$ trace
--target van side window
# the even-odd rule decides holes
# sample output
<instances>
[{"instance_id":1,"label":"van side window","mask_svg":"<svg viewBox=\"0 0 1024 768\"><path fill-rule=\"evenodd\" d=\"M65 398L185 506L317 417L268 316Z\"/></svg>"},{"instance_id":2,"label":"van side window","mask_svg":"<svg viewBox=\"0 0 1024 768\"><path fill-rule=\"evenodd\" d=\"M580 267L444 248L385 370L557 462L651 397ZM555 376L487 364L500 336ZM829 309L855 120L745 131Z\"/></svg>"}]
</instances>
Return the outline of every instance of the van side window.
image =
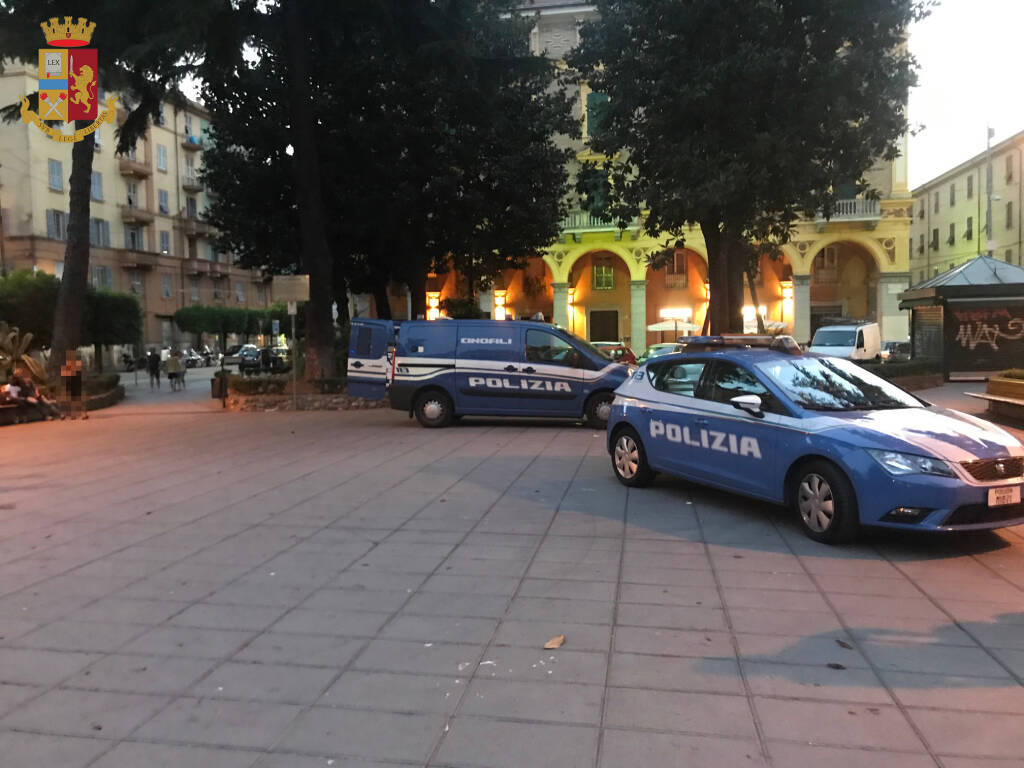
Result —
<instances>
[{"instance_id":1,"label":"van side window","mask_svg":"<svg viewBox=\"0 0 1024 768\"><path fill-rule=\"evenodd\" d=\"M372 335L371 328L364 326L359 326L358 331L355 348L355 355L362 357L369 357L371 353L372 339Z\"/></svg>"},{"instance_id":2,"label":"van side window","mask_svg":"<svg viewBox=\"0 0 1024 768\"><path fill-rule=\"evenodd\" d=\"M572 367L577 356L573 347L567 342L553 334L543 331L532 329L526 332L525 359L528 362Z\"/></svg>"},{"instance_id":3,"label":"van side window","mask_svg":"<svg viewBox=\"0 0 1024 768\"><path fill-rule=\"evenodd\" d=\"M858 330L857 335L856 348L861 349L865 348L864 334L863 330Z\"/></svg>"},{"instance_id":4,"label":"van side window","mask_svg":"<svg viewBox=\"0 0 1024 768\"><path fill-rule=\"evenodd\" d=\"M647 366L648 377L652 386L657 390L676 395L693 397L698 383L706 364L702 362L689 362L681 363L676 361L651 364Z\"/></svg>"}]
</instances>

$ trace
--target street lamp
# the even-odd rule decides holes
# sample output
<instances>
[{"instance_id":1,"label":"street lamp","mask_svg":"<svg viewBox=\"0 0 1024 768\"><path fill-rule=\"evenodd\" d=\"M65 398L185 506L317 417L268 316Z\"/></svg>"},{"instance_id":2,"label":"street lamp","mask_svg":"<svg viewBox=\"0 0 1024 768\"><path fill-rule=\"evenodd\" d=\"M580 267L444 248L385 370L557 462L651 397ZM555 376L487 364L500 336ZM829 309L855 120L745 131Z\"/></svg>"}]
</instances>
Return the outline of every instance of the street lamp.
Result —
<instances>
[{"instance_id":1,"label":"street lamp","mask_svg":"<svg viewBox=\"0 0 1024 768\"><path fill-rule=\"evenodd\" d=\"M440 291L429 291L426 293L427 301L427 311L426 320L437 320L440 316L440 310L439 306L440 298Z\"/></svg>"},{"instance_id":2,"label":"street lamp","mask_svg":"<svg viewBox=\"0 0 1024 768\"><path fill-rule=\"evenodd\" d=\"M502 321L507 320L507 310L506 306L507 296L507 289L496 289L493 291L494 311L494 319Z\"/></svg>"}]
</instances>

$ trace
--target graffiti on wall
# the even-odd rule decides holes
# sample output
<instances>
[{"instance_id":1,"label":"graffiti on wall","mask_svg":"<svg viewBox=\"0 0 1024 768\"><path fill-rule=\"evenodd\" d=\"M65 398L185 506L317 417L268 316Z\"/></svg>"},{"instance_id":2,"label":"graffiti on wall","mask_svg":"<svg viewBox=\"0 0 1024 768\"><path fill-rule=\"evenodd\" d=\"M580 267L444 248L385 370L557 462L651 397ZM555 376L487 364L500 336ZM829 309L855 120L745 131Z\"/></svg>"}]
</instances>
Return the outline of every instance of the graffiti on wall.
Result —
<instances>
[{"instance_id":1,"label":"graffiti on wall","mask_svg":"<svg viewBox=\"0 0 1024 768\"><path fill-rule=\"evenodd\" d=\"M1024 340L1024 317L1013 315L1006 307L996 309L973 309L957 310L953 312L958 328L955 339L963 349L975 350L978 346L986 346L994 352L1000 349L1000 342Z\"/></svg>"}]
</instances>

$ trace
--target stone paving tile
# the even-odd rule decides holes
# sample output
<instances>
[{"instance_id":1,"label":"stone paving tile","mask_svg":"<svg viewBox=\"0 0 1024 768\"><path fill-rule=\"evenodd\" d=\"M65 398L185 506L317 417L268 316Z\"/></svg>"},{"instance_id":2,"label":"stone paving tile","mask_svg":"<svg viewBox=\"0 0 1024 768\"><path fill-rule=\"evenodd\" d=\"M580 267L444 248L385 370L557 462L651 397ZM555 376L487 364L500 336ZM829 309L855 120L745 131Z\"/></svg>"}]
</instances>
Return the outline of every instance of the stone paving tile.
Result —
<instances>
[{"instance_id":1,"label":"stone paving tile","mask_svg":"<svg viewBox=\"0 0 1024 768\"><path fill-rule=\"evenodd\" d=\"M736 635L740 658L746 661L753 662L781 663L803 665L825 665L836 663L849 667L857 667L866 668L870 666L866 658L854 647L848 648L837 643L837 638L805 637L794 635L744 635Z\"/></svg>"},{"instance_id":2,"label":"stone paving tile","mask_svg":"<svg viewBox=\"0 0 1024 768\"><path fill-rule=\"evenodd\" d=\"M743 695L744 691L738 664L732 659L697 658L654 656L640 654L614 653L611 660L608 685L640 689L653 689L721 693Z\"/></svg>"},{"instance_id":3,"label":"stone paving tile","mask_svg":"<svg viewBox=\"0 0 1024 768\"><path fill-rule=\"evenodd\" d=\"M267 748L279 741L295 718L301 713L302 707L294 705L264 702L243 702L208 699L180 698L140 728L134 735L140 739L192 744L232 747Z\"/></svg>"},{"instance_id":4,"label":"stone paving tile","mask_svg":"<svg viewBox=\"0 0 1024 768\"><path fill-rule=\"evenodd\" d=\"M564 621L583 623L606 624L611 622L614 606L612 601L584 600L560 598L517 597L512 600L506 613L507 618L550 623L553 629L557 629L557 622ZM554 630L551 635L557 634Z\"/></svg>"},{"instance_id":5,"label":"stone paving tile","mask_svg":"<svg viewBox=\"0 0 1024 768\"><path fill-rule=\"evenodd\" d=\"M469 683L469 675L462 677L402 674L387 672L366 672L358 670L349 670L342 675L324 694L318 702L318 706L336 706L361 709L371 709L394 712L453 713L465 688Z\"/></svg>"},{"instance_id":6,"label":"stone paving tile","mask_svg":"<svg viewBox=\"0 0 1024 768\"><path fill-rule=\"evenodd\" d=\"M487 716L506 719L600 725L604 686L558 682L528 682L488 679L474 679L465 695L460 711L462 715Z\"/></svg>"},{"instance_id":7,"label":"stone paving tile","mask_svg":"<svg viewBox=\"0 0 1024 768\"><path fill-rule=\"evenodd\" d=\"M607 697L604 721L606 725L627 728L719 735L750 739L757 737L748 700L744 697L712 693L610 688Z\"/></svg>"},{"instance_id":8,"label":"stone paving tile","mask_svg":"<svg viewBox=\"0 0 1024 768\"><path fill-rule=\"evenodd\" d=\"M549 681L554 682L604 684L607 671L607 653L584 651L567 651L563 649L556 651L532 648L506 647L492 646L486 650L476 672L477 677L492 677L496 679Z\"/></svg>"},{"instance_id":9,"label":"stone paving tile","mask_svg":"<svg viewBox=\"0 0 1024 768\"><path fill-rule=\"evenodd\" d=\"M286 610L282 607L249 606L231 605L217 605L206 603L196 603L172 618L170 623L179 626L212 629L243 630L262 630L274 623Z\"/></svg>"},{"instance_id":10,"label":"stone paving tile","mask_svg":"<svg viewBox=\"0 0 1024 768\"><path fill-rule=\"evenodd\" d=\"M515 646L539 649L553 636L550 627L542 623L510 619L501 622L494 637L494 644L500 646ZM611 626L605 625L559 622L556 634L565 635L567 639L564 648L570 650L607 651L610 645L612 630Z\"/></svg>"},{"instance_id":11,"label":"stone paving tile","mask_svg":"<svg viewBox=\"0 0 1024 768\"><path fill-rule=\"evenodd\" d=\"M431 643L377 639L371 642L357 658L353 665L356 669L458 676L467 669L474 668L483 649L482 645L476 645L449 643Z\"/></svg>"},{"instance_id":12,"label":"stone paving tile","mask_svg":"<svg viewBox=\"0 0 1024 768\"><path fill-rule=\"evenodd\" d=\"M443 617L429 617L413 615L399 615L387 624L380 632L380 638L429 642L483 644L491 638L499 622L494 619Z\"/></svg>"},{"instance_id":13,"label":"stone paving tile","mask_svg":"<svg viewBox=\"0 0 1024 768\"><path fill-rule=\"evenodd\" d=\"M909 715L922 732L934 750L941 755L952 755L1009 758L1020 758L1024 753L1024 731L1021 727L1020 715L965 712L961 711L909 709Z\"/></svg>"},{"instance_id":14,"label":"stone paving tile","mask_svg":"<svg viewBox=\"0 0 1024 768\"><path fill-rule=\"evenodd\" d=\"M661 768L692 768L696 766L722 766L750 768L760 768L767 765L760 753L757 740L659 733L614 729L603 731L599 768L621 768L625 766L657 766ZM796 768L795 764L784 763L789 768Z\"/></svg>"},{"instance_id":15,"label":"stone paving tile","mask_svg":"<svg viewBox=\"0 0 1024 768\"><path fill-rule=\"evenodd\" d=\"M883 671L881 676L893 690L894 694L905 706L983 712L997 712L1024 715L1024 687L1015 681L1005 678L959 677L946 674L923 674Z\"/></svg>"},{"instance_id":16,"label":"stone paving tile","mask_svg":"<svg viewBox=\"0 0 1024 768\"><path fill-rule=\"evenodd\" d=\"M192 687L191 694L201 698L220 698L247 701L262 701L301 704L311 704L319 698L340 671L319 667L302 667L290 664L272 664L253 662L228 662L220 666Z\"/></svg>"},{"instance_id":17,"label":"stone paving tile","mask_svg":"<svg viewBox=\"0 0 1024 768\"><path fill-rule=\"evenodd\" d=\"M44 689L40 686L19 685L0 683L0 717L15 709L24 702L40 694Z\"/></svg>"},{"instance_id":18,"label":"stone paving tile","mask_svg":"<svg viewBox=\"0 0 1024 768\"><path fill-rule=\"evenodd\" d=\"M89 768L251 768L260 757L260 752L185 746L166 745L131 742L122 742Z\"/></svg>"},{"instance_id":19,"label":"stone paving tile","mask_svg":"<svg viewBox=\"0 0 1024 768\"><path fill-rule=\"evenodd\" d=\"M399 609L409 598L409 593L405 590L327 589L322 589L310 594L303 604L303 608L333 611L356 611L387 612ZM293 604L298 600L293 600L289 602Z\"/></svg>"},{"instance_id":20,"label":"stone paving tile","mask_svg":"<svg viewBox=\"0 0 1024 768\"><path fill-rule=\"evenodd\" d=\"M868 642L863 644L864 651L879 668L884 670L986 677L1009 677L1005 670L982 649L978 647L957 646L930 644Z\"/></svg>"},{"instance_id":21,"label":"stone paving tile","mask_svg":"<svg viewBox=\"0 0 1024 768\"><path fill-rule=\"evenodd\" d=\"M651 654L670 656L689 656L727 658L734 658L735 654L728 634L723 632L630 627L617 627L614 638L614 650L618 652Z\"/></svg>"},{"instance_id":22,"label":"stone paving tile","mask_svg":"<svg viewBox=\"0 0 1024 768\"><path fill-rule=\"evenodd\" d=\"M896 707L867 705L856 703L831 703L756 697L755 703L764 732L769 739L786 739L833 746L868 747L891 750L924 751L924 746L900 711Z\"/></svg>"},{"instance_id":23,"label":"stone paving tile","mask_svg":"<svg viewBox=\"0 0 1024 768\"><path fill-rule=\"evenodd\" d=\"M390 615L386 613L375 613L359 611L340 611L305 608L297 608L290 611L272 626L273 632L309 634L324 634L353 637L373 637L387 621Z\"/></svg>"},{"instance_id":24,"label":"stone paving tile","mask_svg":"<svg viewBox=\"0 0 1024 768\"><path fill-rule=\"evenodd\" d=\"M65 681L64 686L77 688L136 693L169 694L184 692L190 685L214 667L214 663L210 660L176 657L155 658L151 656L113 654L104 657L81 672Z\"/></svg>"},{"instance_id":25,"label":"stone paving tile","mask_svg":"<svg viewBox=\"0 0 1024 768\"><path fill-rule=\"evenodd\" d=\"M698 630L718 630L723 631L727 629L725 615L721 609L690 606L670 606L635 604L622 602L618 606L616 624L623 625Z\"/></svg>"},{"instance_id":26,"label":"stone paving tile","mask_svg":"<svg viewBox=\"0 0 1024 768\"><path fill-rule=\"evenodd\" d=\"M445 719L442 715L420 714L403 714L316 707L302 714L280 743L280 748L326 755L347 755L388 760L425 762L445 725Z\"/></svg>"},{"instance_id":27,"label":"stone paving tile","mask_svg":"<svg viewBox=\"0 0 1024 768\"><path fill-rule=\"evenodd\" d=\"M778 742L769 742L768 746L774 765L789 768L814 768L825 765L831 768L935 768L935 762L927 753L914 753L845 748L828 747ZM953 768L944 758L943 765L947 768Z\"/></svg>"},{"instance_id":28,"label":"stone paving tile","mask_svg":"<svg viewBox=\"0 0 1024 768\"><path fill-rule=\"evenodd\" d=\"M598 743L598 732L596 728L555 724L526 723L484 719L462 716L454 719L441 744L434 764L449 766L488 766L492 768L521 768L525 766L557 766L561 768L592 768L596 759Z\"/></svg>"},{"instance_id":29,"label":"stone paving tile","mask_svg":"<svg viewBox=\"0 0 1024 768\"><path fill-rule=\"evenodd\" d=\"M59 768L84 768L97 756L109 748L110 742L87 738L77 738L44 734L9 732L0 732L0 755L3 755L4 764L19 768L34 768L38 766L59 766Z\"/></svg>"},{"instance_id":30,"label":"stone paving tile","mask_svg":"<svg viewBox=\"0 0 1024 768\"><path fill-rule=\"evenodd\" d=\"M858 702L876 704L894 704L893 699L872 670L861 668L847 668L837 669L824 665L776 664L744 661L743 667L750 690L757 695Z\"/></svg>"},{"instance_id":31,"label":"stone paving tile","mask_svg":"<svg viewBox=\"0 0 1024 768\"><path fill-rule=\"evenodd\" d=\"M106 623L74 621L55 621L21 637L9 644L17 647L56 650L95 652L112 652L146 631L146 627L135 624Z\"/></svg>"},{"instance_id":32,"label":"stone paving tile","mask_svg":"<svg viewBox=\"0 0 1024 768\"><path fill-rule=\"evenodd\" d=\"M256 637L235 654L234 659L242 661L249 661L341 669L350 662L369 640L362 638L353 638L324 635L309 635L267 632Z\"/></svg>"},{"instance_id":33,"label":"stone paving tile","mask_svg":"<svg viewBox=\"0 0 1024 768\"><path fill-rule=\"evenodd\" d=\"M129 653L219 659L229 657L248 640L255 636L255 632L226 629L212 629L193 627L165 626L152 628L122 648L121 652Z\"/></svg>"},{"instance_id":34,"label":"stone paving tile","mask_svg":"<svg viewBox=\"0 0 1024 768\"><path fill-rule=\"evenodd\" d=\"M97 655L82 653L40 650L0 648L0 683L9 683L35 685L53 685L72 675L97 659Z\"/></svg>"},{"instance_id":35,"label":"stone paving tile","mask_svg":"<svg viewBox=\"0 0 1024 768\"><path fill-rule=\"evenodd\" d=\"M164 697L122 693L53 689L8 715L1 723L4 727L65 735L114 739L124 738L135 728L149 719L170 700Z\"/></svg>"},{"instance_id":36,"label":"stone paving tile","mask_svg":"<svg viewBox=\"0 0 1024 768\"><path fill-rule=\"evenodd\" d=\"M423 615L457 616L487 618L501 618L505 613L509 601L507 597L495 595L456 595L444 593L419 593L415 594L403 610L404 613Z\"/></svg>"}]
</instances>

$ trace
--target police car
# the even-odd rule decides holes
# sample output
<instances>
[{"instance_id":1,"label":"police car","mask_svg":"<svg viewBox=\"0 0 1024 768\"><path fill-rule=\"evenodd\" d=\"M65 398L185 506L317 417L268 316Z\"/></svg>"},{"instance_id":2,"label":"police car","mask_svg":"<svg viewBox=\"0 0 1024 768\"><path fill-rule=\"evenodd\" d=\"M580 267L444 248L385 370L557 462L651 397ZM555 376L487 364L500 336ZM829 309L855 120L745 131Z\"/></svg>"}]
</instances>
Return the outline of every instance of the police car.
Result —
<instances>
[{"instance_id":1,"label":"police car","mask_svg":"<svg viewBox=\"0 0 1024 768\"><path fill-rule=\"evenodd\" d=\"M850 539L861 525L911 529L954 530L993 528L1023 523L1024 447L1009 433L983 420L932 405L870 373L853 362L837 358L803 354L789 337L690 337L683 352L650 360L617 389L608 426L608 446L615 475L626 486L644 486L658 471L794 508L807 535L820 542L835 543Z\"/></svg>"},{"instance_id":2,"label":"police car","mask_svg":"<svg viewBox=\"0 0 1024 768\"><path fill-rule=\"evenodd\" d=\"M415 321L366 320L352 321L348 369L348 393L360 397L388 397L392 408L410 413L425 427L444 427L463 415L552 417L583 419L592 427L605 429L615 388L628 378L631 369L613 361L583 339L553 325L532 321L459 320Z\"/></svg>"}]
</instances>

